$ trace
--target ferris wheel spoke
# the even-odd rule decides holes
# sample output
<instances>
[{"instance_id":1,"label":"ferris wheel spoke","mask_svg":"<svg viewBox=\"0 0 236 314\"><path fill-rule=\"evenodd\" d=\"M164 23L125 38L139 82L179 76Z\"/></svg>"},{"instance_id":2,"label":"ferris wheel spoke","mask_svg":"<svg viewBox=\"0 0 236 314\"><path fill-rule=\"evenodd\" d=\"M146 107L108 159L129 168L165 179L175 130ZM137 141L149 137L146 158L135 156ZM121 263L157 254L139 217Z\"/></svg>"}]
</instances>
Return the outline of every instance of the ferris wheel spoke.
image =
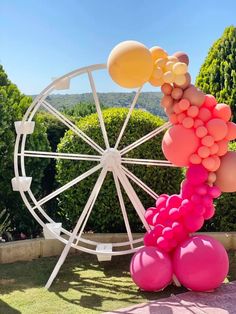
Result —
<instances>
[{"instance_id":1,"label":"ferris wheel spoke","mask_svg":"<svg viewBox=\"0 0 236 314\"><path fill-rule=\"evenodd\" d=\"M166 123L162 125L163 126L157 128L151 132L147 134L141 138L129 145L120 151L121 155L127 154L126 153L149 140L155 136L168 128L172 125L170 122L166 122Z\"/></svg>"},{"instance_id":2,"label":"ferris wheel spoke","mask_svg":"<svg viewBox=\"0 0 236 314\"><path fill-rule=\"evenodd\" d=\"M135 106L141 91L142 87L142 85L137 91L130 107L129 111L127 115L124 123L121 129L120 133L118 137L114 148L117 149L123 135L130 118L130 117Z\"/></svg>"},{"instance_id":3,"label":"ferris wheel spoke","mask_svg":"<svg viewBox=\"0 0 236 314\"><path fill-rule=\"evenodd\" d=\"M124 172L121 168L116 167L115 170L116 173L126 193L134 207L136 211L146 230L150 230L150 227L146 221L144 216L145 212L145 209L143 205L137 195Z\"/></svg>"},{"instance_id":4,"label":"ferris wheel spoke","mask_svg":"<svg viewBox=\"0 0 236 314\"><path fill-rule=\"evenodd\" d=\"M47 202L58 195L84 179L94 173L102 167L101 164L98 165L90 169L86 172L76 178L72 180L55 191L49 194L36 203L36 206L33 207L33 210Z\"/></svg>"},{"instance_id":5,"label":"ferris wheel spoke","mask_svg":"<svg viewBox=\"0 0 236 314\"><path fill-rule=\"evenodd\" d=\"M69 252L70 248L74 241L85 218L86 218L86 214L88 217L88 212L90 213L92 209L100 190L104 180L107 172L107 168L103 168L97 180L92 192L90 196L76 225L65 247L64 248L58 261L54 268L54 269L45 286L47 290L51 285L61 267L65 260ZM79 236L77 242L79 242L80 237ZM80 231L81 235L82 233L82 228Z\"/></svg>"},{"instance_id":6,"label":"ferris wheel spoke","mask_svg":"<svg viewBox=\"0 0 236 314\"><path fill-rule=\"evenodd\" d=\"M121 190L118 178L115 172L113 170L113 175L116 188L118 197L119 200L122 213L125 224L126 229L127 233L131 248L133 249L133 239L131 230L127 214L124 201Z\"/></svg>"},{"instance_id":7,"label":"ferris wheel spoke","mask_svg":"<svg viewBox=\"0 0 236 314\"><path fill-rule=\"evenodd\" d=\"M88 70L88 75L90 84L92 91L95 104L99 120L103 136L106 147L107 150L110 147L108 138L105 126L103 117L99 100L96 90L96 89L93 77L91 72L89 71Z\"/></svg>"},{"instance_id":8,"label":"ferris wheel spoke","mask_svg":"<svg viewBox=\"0 0 236 314\"><path fill-rule=\"evenodd\" d=\"M121 161L122 163L129 164L135 164L139 165L154 166L171 167L179 167L166 160L158 160L142 159L126 158L122 158Z\"/></svg>"},{"instance_id":9,"label":"ferris wheel spoke","mask_svg":"<svg viewBox=\"0 0 236 314\"><path fill-rule=\"evenodd\" d=\"M104 150L88 136L73 123L61 113L47 102L43 100L42 105L42 106L55 116L64 124L71 130L75 133L81 138L94 149L101 154L105 151Z\"/></svg>"},{"instance_id":10,"label":"ferris wheel spoke","mask_svg":"<svg viewBox=\"0 0 236 314\"><path fill-rule=\"evenodd\" d=\"M126 175L141 188L153 198L156 200L158 198L158 194L157 194L149 187L140 179L136 176L130 171L125 167L123 165L122 168Z\"/></svg>"},{"instance_id":11,"label":"ferris wheel spoke","mask_svg":"<svg viewBox=\"0 0 236 314\"><path fill-rule=\"evenodd\" d=\"M35 151L30 151L26 150L22 153L18 153L18 156L30 157L45 158L65 159L74 160L79 160L94 161L98 161L98 163L101 159L101 156L97 155L76 154L70 153L63 153L53 152Z\"/></svg>"}]
</instances>

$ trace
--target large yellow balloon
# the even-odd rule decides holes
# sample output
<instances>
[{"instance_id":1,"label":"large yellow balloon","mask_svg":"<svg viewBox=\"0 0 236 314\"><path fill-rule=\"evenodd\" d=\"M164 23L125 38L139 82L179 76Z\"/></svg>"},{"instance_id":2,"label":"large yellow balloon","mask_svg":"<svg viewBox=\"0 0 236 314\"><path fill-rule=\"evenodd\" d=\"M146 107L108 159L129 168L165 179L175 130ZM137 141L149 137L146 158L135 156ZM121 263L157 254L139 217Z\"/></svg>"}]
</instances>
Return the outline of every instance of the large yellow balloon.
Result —
<instances>
[{"instance_id":1,"label":"large yellow balloon","mask_svg":"<svg viewBox=\"0 0 236 314\"><path fill-rule=\"evenodd\" d=\"M123 87L130 88L135 88L141 86L148 81L152 73L153 69L153 62L152 58L151 53L143 44L136 41L124 41L115 46L109 55L107 65L109 73L112 79L118 84Z\"/></svg>"}]
</instances>

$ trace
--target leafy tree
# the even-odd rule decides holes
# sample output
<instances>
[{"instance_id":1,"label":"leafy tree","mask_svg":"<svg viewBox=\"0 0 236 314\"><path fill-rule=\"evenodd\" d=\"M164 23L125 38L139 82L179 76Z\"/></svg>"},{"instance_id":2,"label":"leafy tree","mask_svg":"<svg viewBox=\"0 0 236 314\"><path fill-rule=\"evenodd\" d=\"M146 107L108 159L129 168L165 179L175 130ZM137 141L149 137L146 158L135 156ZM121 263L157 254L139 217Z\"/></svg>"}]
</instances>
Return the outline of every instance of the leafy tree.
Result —
<instances>
[{"instance_id":1,"label":"leafy tree","mask_svg":"<svg viewBox=\"0 0 236 314\"><path fill-rule=\"evenodd\" d=\"M216 41L210 49L206 58L201 68L198 76L196 79L196 85L200 88L205 92L213 95L217 98L218 102L223 103L230 105L233 113L233 121L236 122L236 27L232 26L226 28L221 38Z\"/></svg>"},{"instance_id":2,"label":"leafy tree","mask_svg":"<svg viewBox=\"0 0 236 314\"><path fill-rule=\"evenodd\" d=\"M15 134L14 121L21 120L25 111L31 103L32 99L21 94L17 87L9 80L2 66L0 64L0 148L0 211L4 211L5 215L1 216L9 217L11 224L11 230L18 233L23 232L27 234L36 234L39 228L31 215L25 207L22 200L17 192L12 192L11 180L14 176L13 165L13 155L15 139ZM37 158L27 158L26 163L26 172L28 176L33 176L32 189L37 198L42 196L41 181L44 174L44 169L48 163L47 159L42 161ZM46 136L46 128L37 117L35 119L36 125L34 133L27 138L26 149L37 150L49 150L50 148Z\"/></svg>"},{"instance_id":3,"label":"leafy tree","mask_svg":"<svg viewBox=\"0 0 236 314\"><path fill-rule=\"evenodd\" d=\"M116 190L111 172L109 172L104 182L93 210L87 224L87 231L92 230L95 232L122 232L126 230L123 221ZM59 197L59 213L64 226L71 229L76 222L85 205L97 178L98 172L63 192ZM139 165L124 165L131 171L159 194L164 193L175 193L179 191L179 186L182 179L182 171L178 168L172 168L150 167ZM149 113L139 110L134 110L118 148L121 149L125 147L163 124L165 121ZM57 161L57 180L63 185L97 164L94 162L86 161L66 160L61 159ZM128 109L124 108L109 108L111 109L102 110L111 148L114 147L117 137L127 115ZM162 135L153 138L140 146L129 152L124 156L132 158L153 159L164 159L161 147ZM97 154L91 147L71 131L68 130L58 146L58 151L70 153ZM97 114L93 114L81 119L77 122L78 127L104 148L104 142L99 123ZM139 219L125 193L123 193L132 230L135 231L142 231ZM155 201L134 184L136 190L146 208L153 205Z\"/></svg>"}]
</instances>

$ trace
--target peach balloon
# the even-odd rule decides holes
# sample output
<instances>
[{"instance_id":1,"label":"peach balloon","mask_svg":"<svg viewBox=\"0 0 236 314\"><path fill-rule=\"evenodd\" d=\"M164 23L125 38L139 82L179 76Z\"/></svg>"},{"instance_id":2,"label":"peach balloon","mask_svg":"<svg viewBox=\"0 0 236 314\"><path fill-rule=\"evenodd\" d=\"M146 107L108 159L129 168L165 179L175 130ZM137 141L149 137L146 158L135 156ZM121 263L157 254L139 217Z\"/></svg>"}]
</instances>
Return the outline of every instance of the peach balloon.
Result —
<instances>
[{"instance_id":1,"label":"peach balloon","mask_svg":"<svg viewBox=\"0 0 236 314\"><path fill-rule=\"evenodd\" d=\"M154 63L157 59L162 58L167 58L168 54L164 49L158 46L153 46L155 47L150 48L150 52Z\"/></svg>"},{"instance_id":2,"label":"peach balloon","mask_svg":"<svg viewBox=\"0 0 236 314\"><path fill-rule=\"evenodd\" d=\"M182 75L187 73L188 67L185 63L179 62L178 62L174 64L173 67L173 71L175 75Z\"/></svg>"},{"instance_id":3,"label":"peach balloon","mask_svg":"<svg viewBox=\"0 0 236 314\"><path fill-rule=\"evenodd\" d=\"M148 81L152 73L153 69L153 62L151 53L148 48L141 43L136 41L124 41L115 46L111 52L108 58L107 65L109 73L112 79L118 84L123 87L130 88L135 88L141 86Z\"/></svg>"},{"instance_id":4,"label":"peach balloon","mask_svg":"<svg viewBox=\"0 0 236 314\"><path fill-rule=\"evenodd\" d=\"M178 100L182 97L183 93L183 90L181 88L175 87L172 92L171 94L172 98L176 99L174 100Z\"/></svg>"},{"instance_id":5,"label":"peach balloon","mask_svg":"<svg viewBox=\"0 0 236 314\"><path fill-rule=\"evenodd\" d=\"M198 116L198 118L204 122L205 122L209 121L212 116L211 111L209 109L202 107L204 108L200 108Z\"/></svg>"},{"instance_id":6,"label":"peach balloon","mask_svg":"<svg viewBox=\"0 0 236 314\"><path fill-rule=\"evenodd\" d=\"M209 133L209 134L213 136L216 141L220 141L220 140L224 139L227 134L228 130L226 122L223 121L223 120L216 118L215 119L211 119L211 120L207 122L206 126Z\"/></svg>"},{"instance_id":7,"label":"peach balloon","mask_svg":"<svg viewBox=\"0 0 236 314\"><path fill-rule=\"evenodd\" d=\"M173 88L170 84L166 83L164 83L161 87L161 91L166 95L171 95Z\"/></svg>"},{"instance_id":8,"label":"peach balloon","mask_svg":"<svg viewBox=\"0 0 236 314\"><path fill-rule=\"evenodd\" d=\"M210 171L215 171L212 169L214 169L216 164L214 158L212 157L208 157L204 159L203 158L202 164L206 169Z\"/></svg>"},{"instance_id":9,"label":"peach balloon","mask_svg":"<svg viewBox=\"0 0 236 314\"><path fill-rule=\"evenodd\" d=\"M222 140L218 142L217 141L218 149L217 154L218 156L222 156L226 154L228 150L228 142L230 142L226 140Z\"/></svg>"},{"instance_id":10,"label":"peach balloon","mask_svg":"<svg viewBox=\"0 0 236 314\"><path fill-rule=\"evenodd\" d=\"M236 139L236 124L232 122L228 122L227 125L228 129L227 134L225 138L228 140L232 140Z\"/></svg>"},{"instance_id":11,"label":"peach balloon","mask_svg":"<svg viewBox=\"0 0 236 314\"><path fill-rule=\"evenodd\" d=\"M215 162L215 164L213 168L212 169L213 172L217 171L219 169L221 162L220 158L217 156L212 156Z\"/></svg>"},{"instance_id":12,"label":"peach balloon","mask_svg":"<svg viewBox=\"0 0 236 314\"><path fill-rule=\"evenodd\" d=\"M214 116L223 120L226 122L228 122L230 120L232 112L231 113L231 109L229 105L225 104L217 104L213 110L213 114Z\"/></svg>"},{"instance_id":13,"label":"peach balloon","mask_svg":"<svg viewBox=\"0 0 236 314\"><path fill-rule=\"evenodd\" d=\"M210 154L210 150L209 148L205 146L201 146L198 150L198 153L199 157L203 158L207 158Z\"/></svg>"},{"instance_id":14,"label":"peach balloon","mask_svg":"<svg viewBox=\"0 0 236 314\"><path fill-rule=\"evenodd\" d=\"M201 126L196 129L196 133L197 137L202 138L207 135L207 129L203 126Z\"/></svg>"},{"instance_id":15,"label":"peach balloon","mask_svg":"<svg viewBox=\"0 0 236 314\"><path fill-rule=\"evenodd\" d=\"M174 75L172 71L168 71L163 74L163 79L165 83L173 83L174 79L175 79Z\"/></svg>"},{"instance_id":16,"label":"peach balloon","mask_svg":"<svg viewBox=\"0 0 236 314\"><path fill-rule=\"evenodd\" d=\"M189 100L192 105L195 105L199 107L204 103L205 96L203 92L199 89L194 86L195 85L191 85L184 91L183 98L184 98Z\"/></svg>"},{"instance_id":17,"label":"peach balloon","mask_svg":"<svg viewBox=\"0 0 236 314\"><path fill-rule=\"evenodd\" d=\"M174 78L173 82L175 83L180 87L186 83L186 78L185 74L180 74L182 75L175 75Z\"/></svg>"},{"instance_id":18,"label":"peach balloon","mask_svg":"<svg viewBox=\"0 0 236 314\"><path fill-rule=\"evenodd\" d=\"M165 156L169 161L178 166L188 166L189 164L190 156L195 152L199 145L199 140L192 129L187 129L180 125L175 125L166 132L163 138L162 143L162 149Z\"/></svg>"},{"instance_id":19,"label":"peach balloon","mask_svg":"<svg viewBox=\"0 0 236 314\"><path fill-rule=\"evenodd\" d=\"M177 80L178 82L175 81L174 84L175 87L180 87L184 90L189 87L189 86L191 83L191 77L189 73L187 73L183 76L185 76L185 80L184 84L183 82L180 82L180 85L178 80Z\"/></svg>"},{"instance_id":20,"label":"peach balloon","mask_svg":"<svg viewBox=\"0 0 236 314\"><path fill-rule=\"evenodd\" d=\"M192 156L191 154L190 161L193 165L194 164L201 164L202 160L198 154L193 154Z\"/></svg>"},{"instance_id":21,"label":"peach balloon","mask_svg":"<svg viewBox=\"0 0 236 314\"><path fill-rule=\"evenodd\" d=\"M161 100L161 106L167 108L171 107L173 104L173 100L171 96L167 95L165 95Z\"/></svg>"},{"instance_id":22,"label":"peach balloon","mask_svg":"<svg viewBox=\"0 0 236 314\"><path fill-rule=\"evenodd\" d=\"M215 142L210 148L211 155L213 155L217 154L217 153L219 149L219 147Z\"/></svg>"},{"instance_id":23,"label":"peach balloon","mask_svg":"<svg viewBox=\"0 0 236 314\"><path fill-rule=\"evenodd\" d=\"M204 125L203 121L199 119L195 119L194 124L194 128L197 128Z\"/></svg>"},{"instance_id":24,"label":"peach balloon","mask_svg":"<svg viewBox=\"0 0 236 314\"><path fill-rule=\"evenodd\" d=\"M159 67L158 67L154 69L152 73L151 77L155 79L159 79L162 78L163 74L163 70Z\"/></svg>"},{"instance_id":25,"label":"peach balloon","mask_svg":"<svg viewBox=\"0 0 236 314\"><path fill-rule=\"evenodd\" d=\"M194 120L190 117L185 117L187 118L183 119L182 123L185 128L192 128L194 124Z\"/></svg>"},{"instance_id":26,"label":"peach balloon","mask_svg":"<svg viewBox=\"0 0 236 314\"><path fill-rule=\"evenodd\" d=\"M166 58L160 58L156 60L154 64L156 66L154 67L159 67L164 68L165 64L166 64L167 60Z\"/></svg>"},{"instance_id":27,"label":"peach balloon","mask_svg":"<svg viewBox=\"0 0 236 314\"><path fill-rule=\"evenodd\" d=\"M169 117L170 122L173 124L174 124L178 123L178 119L176 114L174 113L172 113Z\"/></svg>"},{"instance_id":28,"label":"peach balloon","mask_svg":"<svg viewBox=\"0 0 236 314\"><path fill-rule=\"evenodd\" d=\"M219 187L222 192L236 192L236 152L229 151L226 155L224 155L221 159L221 164L219 168L216 173L216 178L215 184L218 188Z\"/></svg>"},{"instance_id":29,"label":"peach balloon","mask_svg":"<svg viewBox=\"0 0 236 314\"><path fill-rule=\"evenodd\" d=\"M202 144L208 147L211 147L214 143L214 138L212 136L208 135L204 137L203 137L201 141Z\"/></svg>"},{"instance_id":30,"label":"peach balloon","mask_svg":"<svg viewBox=\"0 0 236 314\"><path fill-rule=\"evenodd\" d=\"M173 108L175 113L179 114L179 113L183 112L182 111L180 107L178 101L174 106Z\"/></svg>"},{"instance_id":31,"label":"peach balloon","mask_svg":"<svg viewBox=\"0 0 236 314\"><path fill-rule=\"evenodd\" d=\"M190 102L186 99L181 99L179 102L179 106L182 111L184 111L188 109L190 105Z\"/></svg>"},{"instance_id":32,"label":"peach balloon","mask_svg":"<svg viewBox=\"0 0 236 314\"><path fill-rule=\"evenodd\" d=\"M189 117L196 117L197 116L199 112L199 108L196 106L190 106L188 109L187 113Z\"/></svg>"},{"instance_id":33,"label":"peach balloon","mask_svg":"<svg viewBox=\"0 0 236 314\"><path fill-rule=\"evenodd\" d=\"M186 114L182 112L183 113L178 114L177 119L179 123L182 123L185 118L186 118Z\"/></svg>"},{"instance_id":34,"label":"peach balloon","mask_svg":"<svg viewBox=\"0 0 236 314\"><path fill-rule=\"evenodd\" d=\"M210 172L208 176L208 182L210 183L214 183L216 180L216 174L214 172Z\"/></svg>"}]
</instances>

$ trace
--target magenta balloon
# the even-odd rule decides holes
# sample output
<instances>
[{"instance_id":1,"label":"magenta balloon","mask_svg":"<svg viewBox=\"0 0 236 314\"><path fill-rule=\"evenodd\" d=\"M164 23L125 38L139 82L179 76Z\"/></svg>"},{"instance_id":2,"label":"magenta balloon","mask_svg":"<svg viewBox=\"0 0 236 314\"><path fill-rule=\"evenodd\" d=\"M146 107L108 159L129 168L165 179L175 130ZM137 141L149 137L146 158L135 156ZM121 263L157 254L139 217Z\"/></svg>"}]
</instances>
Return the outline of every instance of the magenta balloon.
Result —
<instances>
[{"instance_id":1,"label":"magenta balloon","mask_svg":"<svg viewBox=\"0 0 236 314\"><path fill-rule=\"evenodd\" d=\"M175 208L178 208L181 204L183 200L181 196L176 194L171 195L167 200L166 205L167 210L168 209Z\"/></svg>"},{"instance_id":2,"label":"magenta balloon","mask_svg":"<svg viewBox=\"0 0 236 314\"><path fill-rule=\"evenodd\" d=\"M167 194L163 194L161 195L160 195L156 201L156 208L159 209L163 207L165 207L166 203L167 200L169 196Z\"/></svg>"},{"instance_id":3,"label":"magenta balloon","mask_svg":"<svg viewBox=\"0 0 236 314\"><path fill-rule=\"evenodd\" d=\"M156 248L152 247L143 247L136 252L132 258L130 265L130 270L131 276L135 284L141 289L145 291L157 291L163 289L171 282L173 273L171 261L169 255Z\"/></svg>"},{"instance_id":4,"label":"magenta balloon","mask_svg":"<svg viewBox=\"0 0 236 314\"><path fill-rule=\"evenodd\" d=\"M188 169L186 173L186 177L191 184L194 185L198 185L204 183L208 178L208 171L201 165L191 165Z\"/></svg>"},{"instance_id":5,"label":"magenta balloon","mask_svg":"<svg viewBox=\"0 0 236 314\"><path fill-rule=\"evenodd\" d=\"M229 267L229 262L227 253L222 244L210 236L199 235L198 236L194 236L182 242L180 246L178 246L173 255L173 262L174 272L180 283L187 288L194 291L209 291L219 287L227 275Z\"/></svg>"}]
</instances>

